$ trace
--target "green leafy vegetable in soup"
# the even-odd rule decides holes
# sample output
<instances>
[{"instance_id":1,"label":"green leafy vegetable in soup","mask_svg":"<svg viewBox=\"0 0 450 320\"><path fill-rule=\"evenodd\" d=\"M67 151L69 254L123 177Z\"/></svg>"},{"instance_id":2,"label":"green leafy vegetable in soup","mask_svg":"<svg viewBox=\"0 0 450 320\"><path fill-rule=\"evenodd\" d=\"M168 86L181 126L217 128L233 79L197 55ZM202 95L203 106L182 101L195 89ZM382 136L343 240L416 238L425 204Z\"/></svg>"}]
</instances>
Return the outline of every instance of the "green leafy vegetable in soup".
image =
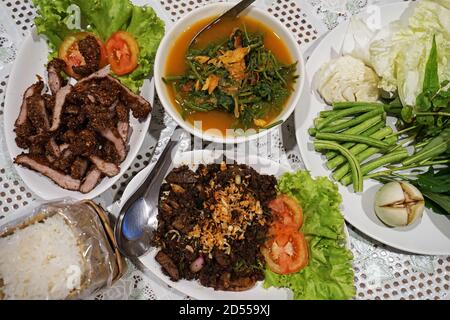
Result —
<instances>
[{"instance_id":1,"label":"green leafy vegetable in soup","mask_svg":"<svg viewBox=\"0 0 450 320\"><path fill-rule=\"evenodd\" d=\"M183 75L169 75L162 79L169 85L172 85L183 116L184 117L197 112L207 112L213 110L221 110L234 116L235 120L233 127L247 129L251 127L262 128L269 125L269 118L279 114L290 95L292 90L292 84L297 77L296 73L296 64L286 65L280 62L271 51L264 47L264 36L259 33L248 33L244 24L243 28L236 28L229 37L217 43L213 43L204 48L193 48L189 49L185 58L187 69Z\"/></svg>"}]
</instances>

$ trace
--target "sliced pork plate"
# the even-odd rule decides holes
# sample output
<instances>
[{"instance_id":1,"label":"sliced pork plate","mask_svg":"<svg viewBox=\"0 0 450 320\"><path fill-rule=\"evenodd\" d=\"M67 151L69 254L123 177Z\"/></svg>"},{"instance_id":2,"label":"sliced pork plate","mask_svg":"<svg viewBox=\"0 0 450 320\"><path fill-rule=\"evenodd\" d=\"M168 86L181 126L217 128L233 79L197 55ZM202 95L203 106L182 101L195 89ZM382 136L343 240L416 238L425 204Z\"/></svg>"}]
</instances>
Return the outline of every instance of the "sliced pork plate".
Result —
<instances>
[{"instance_id":1,"label":"sliced pork plate","mask_svg":"<svg viewBox=\"0 0 450 320\"><path fill-rule=\"evenodd\" d=\"M16 142L19 147L28 151L16 157L15 163L43 174L64 189L87 193L93 190L101 181L103 177L113 177L119 174L121 163L125 160L129 148L127 144L132 129L130 125L130 113L139 117L139 121L146 120L151 110L150 103L143 98L133 93L116 79L108 75L110 71L109 65L99 70L98 50L92 50L92 39L86 39L82 52L91 56L85 61L90 63L76 70L87 76L72 86L63 77L61 73L65 67L65 62L58 59L51 60L47 67L49 83L49 92L44 90L44 82L40 80L25 91L18 118L15 123Z\"/></svg>"}]
</instances>

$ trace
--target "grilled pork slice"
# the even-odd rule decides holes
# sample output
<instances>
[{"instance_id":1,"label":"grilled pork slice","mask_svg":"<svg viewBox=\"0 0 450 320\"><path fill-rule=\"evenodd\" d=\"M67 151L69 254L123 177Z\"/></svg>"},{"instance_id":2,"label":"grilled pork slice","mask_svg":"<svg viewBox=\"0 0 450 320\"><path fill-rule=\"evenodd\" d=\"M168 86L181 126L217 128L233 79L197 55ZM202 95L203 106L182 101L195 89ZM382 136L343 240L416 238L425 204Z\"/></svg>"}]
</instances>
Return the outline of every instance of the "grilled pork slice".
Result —
<instances>
[{"instance_id":1,"label":"grilled pork slice","mask_svg":"<svg viewBox=\"0 0 450 320\"><path fill-rule=\"evenodd\" d=\"M73 87L69 84L60 89L56 94L55 100L55 104L53 112L52 123L51 127L50 127L49 131L55 131L59 128L61 121L61 116L66 97L71 91Z\"/></svg>"},{"instance_id":2,"label":"grilled pork slice","mask_svg":"<svg viewBox=\"0 0 450 320\"><path fill-rule=\"evenodd\" d=\"M125 86L120 83L120 81L108 75L108 79L118 84L122 87L123 93L122 99L132 111L134 117L140 120L144 120L148 116L152 109L150 103L141 96L134 93L129 89Z\"/></svg>"},{"instance_id":3,"label":"grilled pork slice","mask_svg":"<svg viewBox=\"0 0 450 320\"><path fill-rule=\"evenodd\" d=\"M37 130L39 132L44 132L49 130L50 125L45 105L45 101L43 97L39 95L34 95L26 99L27 109L27 116L31 123Z\"/></svg>"},{"instance_id":4,"label":"grilled pork slice","mask_svg":"<svg viewBox=\"0 0 450 320\"><path fill-rule=\"evenodd\" d=\"M55 169L51 168L49 164L46 160L34 155L28 154L21 154L15 158L15 163L31 169L36 171L46 176L55 182L56 184L65 189L77 191L80 187L80 180L74 179L69 175L67 175Z\"/></svg>"},{"instance_id":5,"label":"grilled pork slice","mask_svg":"<svg viewBox=\"0 0 450 320\"><path fill-rule=\"evenodd\" d=\"M75 84L75 89L76 87L77 91L80 86L84 86L86 82L93 80L93 79L104 78L110 73L110 65L108 65L106 66L94 73L93 73L87 77L84 78L79 81Z\"/></svg>"},{"instance_id":6,"label":"grilled pork slice","mask_svg":"<svg viewBox=\"0 0 450 320\"><path fill-rule=\"evenodd\" d=\"M75 179L79 179L81 180L85 175L88 168L88 160L87 160L83 158L77 157L73 162L70 167L70 175Z\"/></svg>"},{"instance_id":7,"label":"grilled pork slice","mask_svg":"<svg viewBox=\"0 0 450 320\"><path fill-rule=\"evenodd\" d=\"M63 60L56 58L53 59L53 60L49 62L47 68L49 85L51 93L54 95L65 85L65 81L61 74L61 73L66 66L66 64Z\"/></svg>"},{"instance_id":8,"label":"grilled pork slice","mask_svg":"<svg viewBox=\"0 0 450 320\"><path fill-rule=\"evenodd\" d=\"M28 110L27 109L27 99L35 95L40 95L44 87L44 83L40 78L39 81L36 83L30 86L24 93L22 102L19 115L17 119L16 120L15 125L16 127L22 125L26 123Z\"/></svg>"},{"instance_id":9,"label":"grilled pork slice","mask_svg":"<svg viewBox=\"0 0 450 320\"><path fill-rule=\"evenodd\" d=\"M56 143L54 138L52 137L46 144L45 146L46 156L49 161L52 162L59 158L61 154L59 146Z\"/></svg>"},{"instance_id":10,"label":"grilled pork slice","mask_svg":"<svg viewBox=\"0 0 450 320\"><path fill-rule=\"evenodd\" d=\"M102 176L102 172L94 166L93 165L93 169L90 170L85 177L79 191L83 193L87 193L93 190L98 184L101 180Z\"/></svg>"},{"instance_id":11,"label":"grilled pork slice","mask_svg":"<svg viewBox=\"0 0 450 320\"><path fill-rule=\"evenodd\" d=\"M127 152L125 143L118 132L117 129L113 128L114 129L107 128L109 129L105 129L100 132L103 137L113 143L116 151L119 157L120 162L121 162L125 159Z\"/></svg>"},{"instance_id":12,"label":"grilled pork slice","mask_svg":"<svg viewBox=\"0 0 450 320\"><path fill-rule=\"evenodd\" d=\"M118 132L124 142L127 142L131 132L130 133L129 118L129 109L121 103L117 103L115 108L118 120L117 127Z\"/></svg>"},{"instance_id":13,"label":"grilled pork slice","mask_svg":"<svg viewBox=\"0 0 450 320\"><path fill-rule=\"evenodd\" d=\"M104 160L97 156L90 156L89 158L98 169L107 176L110 177L117 175L120 171L119 167L115 164Z\"/></svg>"}]
</instances>

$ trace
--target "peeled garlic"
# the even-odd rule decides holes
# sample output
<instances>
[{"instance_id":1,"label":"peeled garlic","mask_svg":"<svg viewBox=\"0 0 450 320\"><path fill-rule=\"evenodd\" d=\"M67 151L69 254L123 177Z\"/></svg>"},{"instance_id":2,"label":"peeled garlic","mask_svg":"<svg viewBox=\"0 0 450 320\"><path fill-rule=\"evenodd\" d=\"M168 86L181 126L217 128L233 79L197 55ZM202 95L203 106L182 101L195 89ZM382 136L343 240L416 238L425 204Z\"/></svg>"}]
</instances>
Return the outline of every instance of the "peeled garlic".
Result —
<instances>
[{"instance_id":1,"label":"peeled garlic","mask_svg":"<svg viewBox=\"0 0 450 320\"><path fill-rule=\"evenodd\" d=\"M387 225L395 227L409 225L422 215L424 208L424 199L420 191L412 185L406 182L395 182L397 181L387 183L378 190L375 196L375 212L380 220L384 222Z\"/></svg>"}]
</instances>

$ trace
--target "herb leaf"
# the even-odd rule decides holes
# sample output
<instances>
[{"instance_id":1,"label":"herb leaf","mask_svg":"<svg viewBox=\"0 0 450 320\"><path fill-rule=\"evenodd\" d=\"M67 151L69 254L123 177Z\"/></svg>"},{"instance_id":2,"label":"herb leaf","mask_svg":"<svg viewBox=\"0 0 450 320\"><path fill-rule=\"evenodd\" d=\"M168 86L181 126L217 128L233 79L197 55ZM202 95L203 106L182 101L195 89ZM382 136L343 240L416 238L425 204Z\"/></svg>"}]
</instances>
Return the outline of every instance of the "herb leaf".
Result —
<instances>
[{"instance_id":1,"label":"herb leaf","mask_svg":"<svg viewBox=\"0 0 450 320\"><path fill-rule=\"evenodd\" d=\"M450 215L450 195L445 194L435 193L427 191L423 191L422 193L427 199L426 203L427 207L431 207L435 212L441 214Z\"/></svg>"},{"instance_id":2,"label":"herb leaf","mask_svg":"<svg viewBox=\"0 0 450 320\"><path fill-rule=\"evenodd\" d=\"M440 86L439 78L438 73L438 58L436 42L435 36L433 36L433 40L431 49L429 57L426 66L424 76L423 88L423 92L430 92L435 93L439 90Z\"/></svg>"}]
</instances>

